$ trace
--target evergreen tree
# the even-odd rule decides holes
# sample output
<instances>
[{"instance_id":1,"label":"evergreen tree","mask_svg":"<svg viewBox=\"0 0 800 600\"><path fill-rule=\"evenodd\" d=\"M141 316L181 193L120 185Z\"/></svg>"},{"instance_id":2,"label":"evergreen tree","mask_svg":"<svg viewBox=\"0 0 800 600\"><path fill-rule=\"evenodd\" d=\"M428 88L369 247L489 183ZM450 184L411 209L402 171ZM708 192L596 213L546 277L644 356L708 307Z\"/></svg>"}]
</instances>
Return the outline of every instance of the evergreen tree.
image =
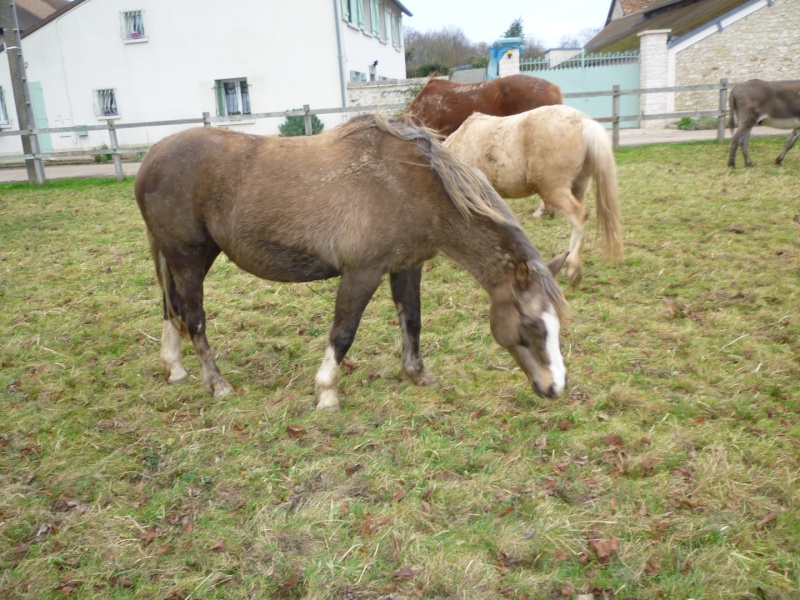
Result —
<instances>
[{"instance_id":1,"label":"evergreen tree","mask_svg":"<svg viewBox=\"0 0 800 600\"><path fill-rule=\"evenodd\" d=\"M509 38L524 38L523 28L522 21L521 17L514 20L510 26L506 31L502 37Z\"/></svg>"}]
</instances>

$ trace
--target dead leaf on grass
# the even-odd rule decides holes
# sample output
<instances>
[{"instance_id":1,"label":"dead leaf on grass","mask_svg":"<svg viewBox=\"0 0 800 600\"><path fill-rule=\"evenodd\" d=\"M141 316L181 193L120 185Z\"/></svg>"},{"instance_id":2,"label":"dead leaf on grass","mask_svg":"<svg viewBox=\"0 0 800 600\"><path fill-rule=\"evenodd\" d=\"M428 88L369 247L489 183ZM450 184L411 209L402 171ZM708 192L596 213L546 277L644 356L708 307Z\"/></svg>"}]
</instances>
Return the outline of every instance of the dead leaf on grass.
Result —
<instances>
[{"instance_id":1,"label":"dead leaf on grass","mask_svg":"<svg viewBox=\"0 0 800 600\"><path fill-rule=\"evenodd\" d=\"M138 534L136 537L144 542L145 545L148 545L158 536L159 532L156 526L152 526L147 530Z\"/></svg>"},{"instance_id":2,"label":"dead leaf on grass","mask_svg":"<svg viewBox=\"0 0 800 600\"><path fill-rule=\"evenodd\" d=\"M567 598L571 597L574 593L574 586L571 581L567 581L562 585L561 592L561 596Z\"/></svg>"},{"instance_id":3,"label":"dead leaf on grass","mask_svg":"<svg viewBox=\"0 0 800 600\"><path fill-rule=\"evenodd\" d=\"M297 425L288 425L286 428L286 432L290 437L298 439L302 437L307 433L304 427Z\"/></svg>"},{"instance_id":4,"label":"dead leaf on grass","mask_svg":"<svg viewBox=\"0 0 800 600\"><path fill-rule=\"evenodd\" d=\"M415 576L415 572L409 566L405 566L400 569L392 573L392 578L396 581L407 581L412 580Z\"/></svg>"},{"instance_id":5,"label":"dead leaf on grass","mask_svg":"<svg viewBox=\"0 0 800 600\"><path fill-rule=\"evenodd\" d=\"M777 515L775 511L770 511L759 521L757 522L755 526L757 530L761 530L765 528L767 524L776 521Z\"/></svg>"},{"instance_id":6,"label":"dead leaf on grass","mask_svg":"<svg viewBox=\"0 0 800 600\"><path fill-rule=\"evenodd\" d=\"M545 450L547 449L547 435L543 434L537 438L535 442L535 446L540 449Z\"/></svg>"},{"instance_id":7,"label":"dead leaf on grass","mask_svg":"<svg viewBox=\"0 0 800 600\"><path fill-rule=\"evenodd\" d=\"M226 548L226 543L224 540L220 540L212 546L209 549L214 552L223 552Z\"/></svg>"},{"instance_id":8,"label":"dead leaf on grass","mask_svg":"<svg viewBox=\"0 0 800 600\"><path fill-rule=\"evenodd\" d=\"M44 523L40 525L40 526L35 537L36 541L41 541L47 536L58 532L58 527L51 523Z\"/></svg>"},{"instance_id":9,"label":"dead leaf on grass","mask_svg":"<svg viewBox=\"0 0 800 600\"><path fill-rule=\"evenodd\" d=\"M644 568L644 572L649 576L653 576L657 575L660 571L661 567L661 562L659 558L655 556L650 556L647 561Z\"/></svg>"},{"instance_id":10,"label":"dead leaf on grass","mask_svg":"<svg viewBox=\"0 0 800 600\"><path fill-rule=\"evenodd\" d=\"M606 564L610 562L614 553L618 550L618 539L612 535L607 539L602 539L600 530L596 526L592 526L588 538L589 547L595 554L598 561L602 564Z\"/></svg>"},{"instance_id":11,"label":"dead leaf on grass","mask_svg":"<svg viewBox=\"0 0 800 600\"><path fill-rule=\"evenodd\" d=\"M609 434L604 437L603 440L607 445L619 448L624 448L624 443L621 437L617 435L613 434Z\"/></svg>"}]
</instances>

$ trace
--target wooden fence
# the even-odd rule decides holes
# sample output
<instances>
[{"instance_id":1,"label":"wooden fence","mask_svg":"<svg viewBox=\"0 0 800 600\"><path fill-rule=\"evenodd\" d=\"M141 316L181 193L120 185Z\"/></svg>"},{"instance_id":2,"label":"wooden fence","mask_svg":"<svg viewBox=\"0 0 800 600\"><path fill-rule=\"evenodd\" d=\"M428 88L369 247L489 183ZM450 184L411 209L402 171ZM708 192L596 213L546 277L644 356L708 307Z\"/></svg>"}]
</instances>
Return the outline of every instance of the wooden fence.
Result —
<instances>
[{"instance_id":1,"label":"wooden fence","mask_svg":"<svg viewBox=\"0 0 800 600\"><path fill-rule=\"evenodd\" d=\"M565 93L563 98L611 97L610 116L595 119L599 122L611 123L613 147L619 149L620 122L632 121L711 117L717 118L717 142L723 144L725 137L725 126L727 114L727 98L729 86L727 79L723 79L717 84L710 84L642 89L621 89L615 85L611 91ZM191 125L211 126L215 123L233 124L241 118L221 117L211 117L209 113L204 113L201 118L130 123L116 123L110 118L105 124L92 126L83 125L67 127L25 130L13 130L0 132L0 137L17 136L29 136L38 134L108 130L109 147L102 149L95 148L67 151L0 156L0 162L25 161L28 168L30 183L45 183L43 159L62 158L108 154L112 156L115 166L115 173L118 180L124 179L121 156L146 152L150 146L120 147L117 141L117 131L121 129L160 126ZM716 109L653 114L620 115L620 97L627 95L657 94L718 90L719 103ZM346 113L362 114L377 111L395 111L404 109L406 104L383 104L379 105L328 108L311 110L310 105L304 105L303 109L279 112L257 113L246 115L247 120L296 116L304 116L306 135L311 135L312 115Z\"/></svg>"}]
</instances>

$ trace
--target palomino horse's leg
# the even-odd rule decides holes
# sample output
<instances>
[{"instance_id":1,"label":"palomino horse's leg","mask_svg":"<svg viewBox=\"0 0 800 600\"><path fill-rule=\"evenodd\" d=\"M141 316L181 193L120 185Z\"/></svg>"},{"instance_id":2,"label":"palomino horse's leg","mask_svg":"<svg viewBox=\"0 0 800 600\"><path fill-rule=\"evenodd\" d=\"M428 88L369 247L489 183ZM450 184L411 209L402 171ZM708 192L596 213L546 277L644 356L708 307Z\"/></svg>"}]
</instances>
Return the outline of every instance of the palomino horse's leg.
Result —
<instances>
[{"instance_id":1,"label":"palomino horse's leg","mask_svg":"<svg viewBox=\"0 0 800 600\"><path fill-rule=\"evenodd\" d=\"M420 302L420 289L422 269L422 265L410 270L391 274L391 288L402 333L402 366L405 376L417 385L431 385L436 383L436 378L425 369L420 353L421 311Z\"/></svg>"},{"instance_id":2,"label":"palomino horse's leg","mask_svg":"<svg viewBox=\"0 0 800 600\"><path fill-rule=\"evenodd\" d=\"M788 152L793 146L797 140L800 135L800 128L795 128L791 133L787 139L784 147L782 151L775 161L775 164L780 166L783 160Z\"/></svg>"},{"instance_id":3,"label":"palomino horse's leg","mask_svg":"<svg viewBox=\"0 0 800 600\"><path fill-rule=\"evenodd\" d=\"M571 227L571 234L569 246L569 254L565 263L565 272L572 285L578 285L582 278L581 256L585 233L585 229L588 218L588 212L582 201L586 187L586 183L576 184L572 188L576 195L572 191L561 189L546 194L548 205L556 207L562 211Z\"/></svg>"},{"instance_id":4,"label":"palomino horse's leg","mask_svg":"<svg viewBox=\"0 0 800 600\"><path fill-rule=\"evenodd\" d=\"M316 409L338 410L340 406L336 389L340 364L352 344L364 310L380 283L382 276L381 271L370 271L357 270L343 272L341 278L336 297L334 319L329 335L329 343L322 363L315 377L315 385L317 401Z\"/></svg>"},{"instance_id":5,"label":"palomino horse's leg","mask_svg":"<svg viewBox=\"0 0 800 600\"><path fill-rule=\"evenodd\" d=\"M532 218L539 219L545 216L552 218L555 216L556 210L554 207L548 205L541 199L539 208L533 213Z\"/></svg>"},{"instance_id":6,"label":"palomino horse's leg","mask_svg":"<svg viewBox=\"0 0 800 600\"><path fill-rule=\"evenodd\" d=\"M163 322L160 356L160 362L167 375L169 383L174 384L182 383L186 380L188 375L180 360L180 329L167 317Z\"/></svg>"}]
</instances>

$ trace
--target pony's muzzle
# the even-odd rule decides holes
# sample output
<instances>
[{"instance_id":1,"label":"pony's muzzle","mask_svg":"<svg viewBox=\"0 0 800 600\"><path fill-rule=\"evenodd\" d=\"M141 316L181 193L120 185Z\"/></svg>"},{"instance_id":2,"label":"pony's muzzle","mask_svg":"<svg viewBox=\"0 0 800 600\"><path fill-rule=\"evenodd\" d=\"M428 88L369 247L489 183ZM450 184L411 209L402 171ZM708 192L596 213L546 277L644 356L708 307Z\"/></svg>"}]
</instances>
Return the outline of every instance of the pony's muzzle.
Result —
<instances>
[{"instance_id":1,"label":"pony's muzzle","mask_svg":"<svg viewBox=\"0 0 800 600\"><path fill-rule=\"evenodd\" d=\"M540 397L546 399L557 399L566 388L567 383L567 379L565 376L565 384L563 388L559 389L556 384L557 383L552 383L546 390L542 389L538 382L534 381L533 386L535 393Z\"/></svg>"}]
</instances>

